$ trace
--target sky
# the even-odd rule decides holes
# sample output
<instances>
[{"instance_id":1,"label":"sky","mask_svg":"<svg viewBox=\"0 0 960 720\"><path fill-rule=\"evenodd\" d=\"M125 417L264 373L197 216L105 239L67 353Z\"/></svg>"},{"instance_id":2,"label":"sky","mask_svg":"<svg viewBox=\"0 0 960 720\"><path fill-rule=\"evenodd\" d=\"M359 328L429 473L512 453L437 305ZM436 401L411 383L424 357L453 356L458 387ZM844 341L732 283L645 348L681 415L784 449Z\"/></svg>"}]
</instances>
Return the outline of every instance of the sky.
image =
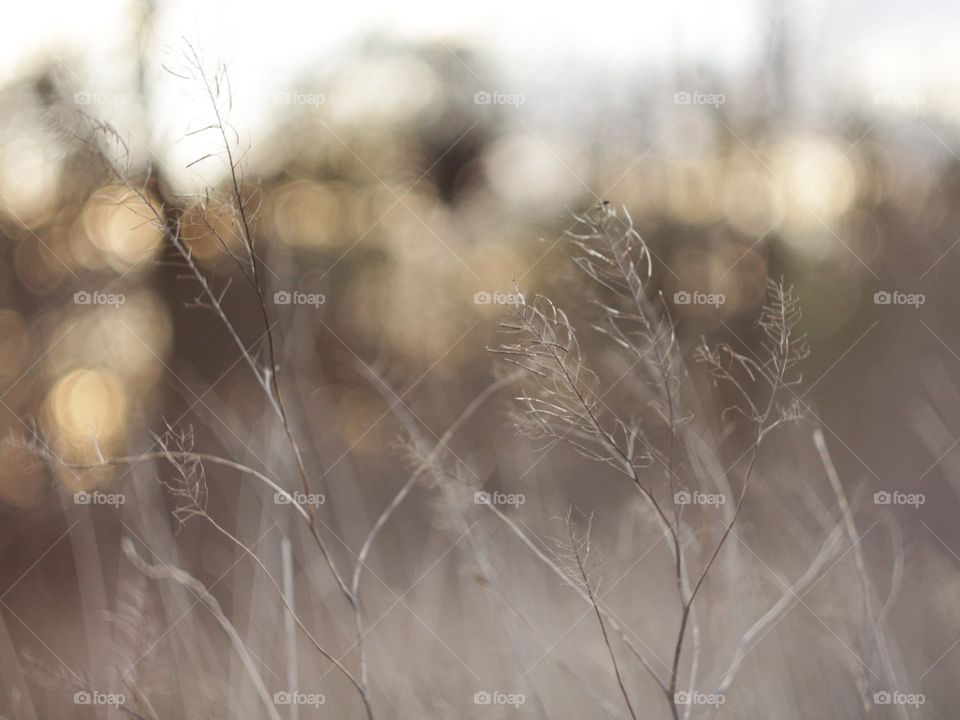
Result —
<instances>
[{"instance_id":1,"label":"sky","mask_svg":"<svg viewBox=\"0 0 960 720\"><path fill-rule=\"evenodd\" d=\"M231 64L233 81L245 92L275 85L277 79L332 60L349 44L372 33L480 47L510 76L548 75L568 66L587 66L612 74L636 69L698 62L729 72L758 58L769 35L770 17L785 16L794 46L804 51L804 62L811 71L848 85L903 86L916 91L936 76L950 77L960 57L960 48L954 41L960 25L960 5L942 0L888 0L830 3L825 0L674 0L668 3L595 0L587 4L505 0L471 3L436 0L371 0L337 3L274 0L268 4L246 0L161 0L156 25L159 45L175 45L182 35L200 39ZM7 3L0 29L0 81L7 80L50 58L62 59L92 91L108 92L129 54L138 10L133 0L93 0L81 3L64 0L35 0Z\"/></svg>"},{"instance_id":2,"label":"sky","mask_svg":"<svg viewBox=\"0 0 960 720\"><path fill-rule=\"evenodd\" d=\"M767 17L778 12L786 16L803 44L830 43L832 59L853 55L866 62L854 62L853 73L922 73L927 65L942 63L960 22L960 6L937 0L828 3L824 0L729 0L721 4L707 0L677 0L667 3L596 0L588 4L506 0L486 0L481 3L453 3L442 0L370 0L342 3L308 3L297 0L274 0L267 5L249 0L175 0L161 2L157 30L170 43L183 34L200 37L232 62L251 82L264 82L264 76L290 72L334 54L353 39L375 32L419 39L465 40L481 47L510 67L548 66L562 58L611 68L694 59L729 67L748 60L761 46L769 25ZM108 62L128 45L137 7L128 0L95 0L83 3L57 0L8 3L0 33L0 77L9 78L45 55L58 55L73 63L80 57L97 73L109 73ZM257 52L250 52L249 40L259 39Z\"/></svg>"},{"instance_id":3,"label":"sky","mask_svg":"<svg viewBox=\"0 0 960 720\"><path fill-rule=\"evenodd\" d=\"M551 93L576 97L578 83L596 77L614 93L642 76L668 82L677 68L709 67L713 73L732 79L762 61L770 38L771 18L785 17L803 101L831 108L839 96L867 104L892 96L906 112L924 111L952 124L960 113L960 90L954 78L960 58L960 5L937 0L888 0L829 3L824 0L676 0L666 3L595 0L588 4L495 0L473 3L426 0L313 3L300 0L168 0L159 3L154 46L180 48L184 36L212 50L228 65L237 105L233 120L252 139L270 123L278 92L291 89L299 76L319 74L350 56L344 51L372 35L478 48L506 87L491 90ZM8 3L0 29L0 82L8 82L51 59L64 64L70 84L89 93L124 94L132 81L138 6L129 0L93 0L81 3L56 0ZM175 111L164 114L169 137L181 138L189 119L199 116L176 79L164 76L157 56L152 66L160 104ZM122 108L106 108L112 119L123 125ZM538 103L530 103L522 112L533 112ZM184 158L196 151L183 146Z\"/></svg>"}]
</instances>

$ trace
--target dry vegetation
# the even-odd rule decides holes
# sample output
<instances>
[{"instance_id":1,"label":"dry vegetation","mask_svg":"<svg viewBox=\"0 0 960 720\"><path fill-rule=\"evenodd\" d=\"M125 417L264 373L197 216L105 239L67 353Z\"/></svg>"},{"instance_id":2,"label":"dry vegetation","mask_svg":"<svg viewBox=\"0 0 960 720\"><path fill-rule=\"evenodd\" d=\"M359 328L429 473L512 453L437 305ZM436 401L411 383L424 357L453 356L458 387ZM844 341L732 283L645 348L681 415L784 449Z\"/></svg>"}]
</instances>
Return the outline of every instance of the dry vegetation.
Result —
<instances>
[{"instance_id":1,"label":"dry vegetation","mask_svg":"<svg viewBox=\"0 0 960 720\"><path fill-rule=\"evenodd\" d=\"M203 57L189 46L175 74L207 95L212 119L193 132L208 136L211 150L196 163L224 163L225 182L167 207L154 202L153 177L113 126L84 117L71 130L96 149L112 179L130 192L121 200L159 231L196 308L218 319L259 394L263 417L243 418L234 433L252 435L278 472L194 434L194 417L157 421L144 445L124 455L96 445L96 457L81 463L64 456L39 430L28 447L58 471L79 479L112 466L145 472L156 491L130 491L119 548L122 631L94 641L109 646L90 655L110 660L89 677L68 677L47 662L33 662L54 692L122 693L117 712L136 718L294 717L283 693L300 698L299 717L517 717L708 718L790 717L786 677L797 671L788 643L756 650L766 636L823 637L804 651L828 653L821 668L798 681L805 692L842 667L836 686L854 688L830 717L874 716L875 693L905 687L902 661L885 623L895 592L899 549L890 555L894 578L882 594L863 557L856 498L847 498L814 415L807 411L802 371L809 354L800 299L787 278L768 280L757 348L685 336L655 278L659 264L626 210L601 202L574 219L565 248L578 272L573 310L520 286L503 313L488 386L436 432L419 420L384 365L355 358L354 365L402 432L394 444L389 498L371 493L364 512L313 500L329 493L324 449L314 446L296 399L296 336L285 335L272 298L276 290L297 286L297 278L274 278L258 242L259 187L244 176L244 152L230 122L231 92L225 67L207 71ZM189 565L197 536L252 568L232 593L222 592L208 558ZM499 462L495 480L485 452L505 434L471 425L474 415L492 409L518 430L513 462ZM445 598L409 608L407 595L441 562L454 579L432 590ZM198 238L184 235L186 216L234 270L216 273L193 255ZM565 453L582 478L571 486L533 469L546 454ZM258 332L238 325L227 300L239 294L256 309ZM381 622L394 607L406 608L418 622L381 634ZM764 553L752 540L768 526L781 524L786 538ZM214 622L191 620L169 635L169 622L200 603ZM253 490L235 507L208 502L213 493L240 497L240 486ZM799 604L812 611L804 624L780 624ZM800 467L804 488L782 479L788 466ZM838 565L846 570L825 591L821 581ZM385 532L401 515L408 530L396 536ZM166 660L139 665L157 647ZM276 526L284 539L260 545ZM415 521L402 512L416 498ZM704 334L723 337L724 327L711 327ZM197 523L213 534L189 535ZM457 631L446 641L440 625Z\"/></svg>"}]
</instances>

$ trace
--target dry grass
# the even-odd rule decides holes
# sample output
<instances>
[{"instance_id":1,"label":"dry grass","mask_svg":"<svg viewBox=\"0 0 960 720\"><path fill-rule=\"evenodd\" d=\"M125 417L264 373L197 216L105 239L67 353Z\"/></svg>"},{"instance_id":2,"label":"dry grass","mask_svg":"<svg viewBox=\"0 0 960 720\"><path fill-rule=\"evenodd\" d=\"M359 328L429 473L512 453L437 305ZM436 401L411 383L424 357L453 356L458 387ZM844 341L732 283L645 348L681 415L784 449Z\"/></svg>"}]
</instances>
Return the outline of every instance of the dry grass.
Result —
<instances>
[{"instance_id":1,"label":"dry grass","mask_svg":"<svg viewBox=\"0 0 960 720\"><path fill-rule=\"evenodd\" d=\"M821 479L834 501L794 511L802 567L776 570L777 592L758 593L754 582L762 560L737 550L733 537L751 515L796 500L768 476L780 459L769 445L780 428L798 443L811 436L801 393L803 363L808 354L798 296L786 282L770 280L762 314L756 319L764 340L756 353L684 339L664 296L650 288L657 262L626 213L604 203L579 216L567 244L591 305L576 310L592 318L582 329L546 294L522 296L501 323L502 342L491 351L509 366L437 436L420 422L381 372L360 360L359 371L382 397L404 434L395 462L408 468L387 502L361 513L297 500L323 491L324 467L289 399L297 390L268 298L272 295L256 237L257 194L243 176L243 159L229 119L229 79L223 66L207 72L204 58L190 45L174 73L206 92L214 120L196 132L212 134L212 151L196 162L224 161L225 189L205 189L179 207L157 207L148 200L149 172L139 175L122 135L101 122L88 126L113 178L128 188L165 238L185 281L198 290L194 305L219 319L256 384L270 422L254 417L248 427L272 427L264 446L284 460L282 477L214 448L198 448L189 423L159 427L142 452L80 465L51 453L39 435L32 448L49 462L82 474L108 466L141 467L161 477L167 512L177 523L204 524L216 541L251 562L234 609L213 597L216 590L182 567L190 558L157 517L157 497L139 489L123 545L127 584L148 578L163 608L139 609L145 629L200 602L216 622L211 628L196 621L139 642L151 649L162 642L177 666L107 673L97 682L127 683L129 694L119 709L133 717L283 717L290 709L276 704L270 687L295 694L301 686L326 696L324 707L338 717L480 716L490 709L473 701L480 677L459 654L470 647L499 678L492 688L525 701L514 710L529 717L582 717L585 711L632 718L750 717L772 713L756 687L737 688L750 651L833 566L852 552L856 580L831 607L864 657L881 657L878 673L850 663L863 702L869 705L876 690L899 687L901 666L860 547L860 533L820 432L814 430ZM404 594L396 592L369 565L381 551L406 572L418 562L420 548L385 539L385 532L411 498L433 497L430 515L447 548L409 580L418 581L446 558L471 579L453 594L462 626L454 644L424 626L460 663L414 654L424 646L395 632L375 641L371 635L394 606L404 606L426 627ZM564 513L560 549L544 544L545 522L578 491L551 481L550 473L499 473L497 482L528 499L523 508L477 501L493 474L481 451L495 442L469 427L470 418L509 388L516 391L509 414L526 443L513 466L531 467L545 454L574 450L592 509ZM198 265L181 233L180 218L188 207L197 208L242 283L236 288ZM231 518L207 502L213 485L248 484L261 507ZM260 337L249 344L226 308L227 293L249 293L260 315ZM625 606L609 595L631 568L650 554L656 558ZM285 563L259 542L279 523L296 562ZM597 620L572 651L557 647L583 612ZM591 556L602 549L612 581L605 584L592 572ZM228 207L233 237L222 237L222 225L208 215ZM443 620L443 602L420 599L423 606ZM352 543L342 542L333 528L348 527ZM776 659L787 674L792 660L783 653ZM560 598L553 589L565 583L573 590ZM719 405L721 412L706 418L702 410ZM685 502L710 497L715 504ZM268 504L278 494L287 502Z\"/></svg>"}]
</instances>

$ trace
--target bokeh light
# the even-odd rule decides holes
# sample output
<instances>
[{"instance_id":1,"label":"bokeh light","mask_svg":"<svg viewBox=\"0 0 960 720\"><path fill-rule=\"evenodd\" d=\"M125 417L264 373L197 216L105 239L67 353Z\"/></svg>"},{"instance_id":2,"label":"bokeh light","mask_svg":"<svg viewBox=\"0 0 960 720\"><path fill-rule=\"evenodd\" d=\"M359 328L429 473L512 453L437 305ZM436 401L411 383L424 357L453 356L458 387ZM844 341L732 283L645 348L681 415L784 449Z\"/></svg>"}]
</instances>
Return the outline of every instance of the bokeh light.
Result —
<instances>
[{"instance_id":1,"label":"bokeh light","mask_svg":"<svg viewBox=\"0 0 960 720\"><path fill-rule=\"evenodd\" d=\"M79 259L81 263L94 269L104 264L121 273L127 272L136 267L141 268L149 266L150 261L160 248L163 233L157 228L154 213L157 202L148 196L148 204L130 190L116 186L107 186L92 195L84 208L81 217L82 236L75 238L77 242L88 241L97 252L81 252Z\"/></svg>"},{"instance_id":2,"label":"bokeh light","mask_svg":"<svg viewBox=\"0 0 960 720\"><path fill-rule=\"evenodd\" d=\"M104 457L112 457L122 452L127 438L129 399L121 381L111 371L97 368L78 368L65 375L54 385L47 399L47 413L50 433L55 437L54 448L69 463L96 465ZM56 465L62 481L75 488L78 483L102 482L111 475L110 469L93 472L74 472Z\"/></svg>"}]
</instances>

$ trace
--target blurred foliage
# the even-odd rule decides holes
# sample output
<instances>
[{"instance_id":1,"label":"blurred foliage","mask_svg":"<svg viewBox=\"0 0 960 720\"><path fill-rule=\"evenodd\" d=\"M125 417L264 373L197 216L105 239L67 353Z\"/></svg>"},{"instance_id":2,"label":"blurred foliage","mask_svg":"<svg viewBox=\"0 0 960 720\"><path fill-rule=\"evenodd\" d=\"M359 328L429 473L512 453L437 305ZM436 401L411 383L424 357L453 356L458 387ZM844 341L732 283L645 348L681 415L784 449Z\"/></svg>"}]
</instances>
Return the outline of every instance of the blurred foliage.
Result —
<instances>
[{"instance_id":1,"label":"blurred foliage","mask_svg":"<svg viewBox=\"0 0 960 720\"><path fill-rule=\"evenodd\" d=\"M645 78L638 78L622 113L601 113L611 103L599 91L573 86L570 98L503 91L478 52L443 45L408 45L371 40L337 67L275 90L267 131L248 146L244 191L259 209L254 226L272 290L323 294L321 307L270 307L286 335L308 413L315 401L331 405L336 430L348 444L382 443L383 432L364 433L382 409L377 398L352 372L357 357L388 362L393 377L416 379L427 372L468 387L490 374L486 353L501 307L475 303L475 294L547 289L578 318L596 318L576 287L562 239L573 213L604 199L625 206L654 252L661 291L723 294L723 305L674 304L683 340L725 325L749 345L756 340L751 329L768 276L786 275L799 287L812 341L828 346L868 323L872 291L887 268L914 267L938 256L957 221L958 162L916 127L937 121L896 108L850 105L838 118L780 114L732 80L710 91L730 93L723 105L684 104ZM171 173L172 154L152 127L167 121L146 85L122 96L84 92L60 67L51 67L0 90L0 379L0 428L12 441L0 446L0 500L22 508L40 500L46 472L17 445L36 430L23 419L32 417L65 457L88 462L100 451L122 452L146 419L195 405L205 378L229 407L256 409L240 372L231 373L237 356L215 319L187 307L196 290L169 265L162 238L128 191L116 185L76 129L80 110L134 127L137 166L144 177L150 163L149 202L181 217L184 239L220 289L238 272L205 223L212 223L228 246L236 240L235 219L214 202L204 217L181 169ZM251 299L238 283L225 299L248 343L262 334Z\"/></svg>"}]
</instances>

